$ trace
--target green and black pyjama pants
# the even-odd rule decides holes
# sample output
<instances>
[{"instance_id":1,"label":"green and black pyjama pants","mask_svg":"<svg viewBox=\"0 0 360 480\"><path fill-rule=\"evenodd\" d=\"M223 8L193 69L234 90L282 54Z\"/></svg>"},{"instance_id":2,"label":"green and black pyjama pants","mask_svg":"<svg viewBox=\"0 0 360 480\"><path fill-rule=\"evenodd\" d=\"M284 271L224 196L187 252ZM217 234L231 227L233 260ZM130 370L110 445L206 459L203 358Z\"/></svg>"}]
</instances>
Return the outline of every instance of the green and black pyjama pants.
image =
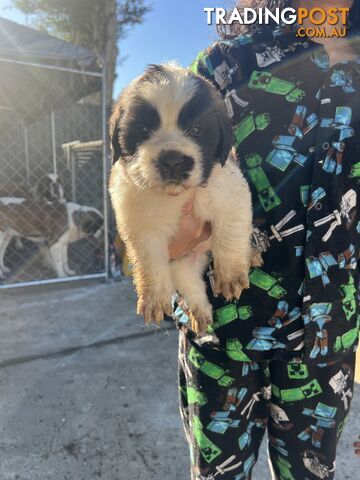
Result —
<instances>
[{"instance_id":1,"label":"green and black pyjama pants","mask_svg":"<svg viewBox=\"0 0 360 480\"><path fill-rule=\"evenodd\" d=\"M351 354L340 361L330 364L308 364L275 360L263 362L245 362L238 358L235 350L228 352L218 349L212 344L199 345L180 330L179 356L180 409L191 454L191 480L250 480L252 469L257 459L260 445L267 428L269 441L268 448L274 478L282 480L334 479L336 449L352 399L354 379L355 354Z\"/></svg>"}]
</instances>

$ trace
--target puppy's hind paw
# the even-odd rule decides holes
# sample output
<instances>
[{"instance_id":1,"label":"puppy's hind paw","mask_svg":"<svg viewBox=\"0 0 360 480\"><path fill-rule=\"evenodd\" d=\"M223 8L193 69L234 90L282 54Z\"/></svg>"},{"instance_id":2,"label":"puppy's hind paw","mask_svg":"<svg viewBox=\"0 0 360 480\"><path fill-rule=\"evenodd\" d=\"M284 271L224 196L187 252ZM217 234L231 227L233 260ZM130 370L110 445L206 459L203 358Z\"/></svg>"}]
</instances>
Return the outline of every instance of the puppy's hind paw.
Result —
<instances>
[{"instance_id":1,"label":"puppy's hind paw","mask_svg":"<svg viewBox=\"0 0 360 480\"><path fill-rule=\"evenodd\" d=\"M252 248L251 257L251 267L261 267L263 264L264 263L260 252L255 248Z\"/></svg>"}]
</instances>

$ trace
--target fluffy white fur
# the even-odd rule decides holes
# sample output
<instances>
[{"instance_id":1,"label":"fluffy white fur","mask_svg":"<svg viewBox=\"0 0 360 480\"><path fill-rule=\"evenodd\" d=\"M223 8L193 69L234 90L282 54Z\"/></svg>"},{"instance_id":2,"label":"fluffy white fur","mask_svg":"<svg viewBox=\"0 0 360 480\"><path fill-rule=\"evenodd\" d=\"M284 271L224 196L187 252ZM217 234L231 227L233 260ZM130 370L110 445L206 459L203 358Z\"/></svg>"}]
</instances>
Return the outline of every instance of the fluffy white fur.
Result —
<instances>
[{"instance_id":1,"label":"fluffy white fur","mask_svg":"<svg viewBox=\"0 0 360 480\"><path fill-rule=\"evenodd\" d=\"M119 230L129 250L130 257L135 267L135 281L139 299L139 312L143 312L146 322L161 322L164 313L171 314L171 296L177 290L183 294L194 317L194 330L203 334L207 325L212 323L212 309L207 297L202 275L209 259L206 254L194 253L174 261L169 260L168 245L171 238L176 234L181 215L182 207L193 193L191 188L176 196L170 196L165 192L148 189L139 190L125 175L121 164L117 163L113 168L110 192L116 215ZM237 165L233 160L229 159L224 168L217 164L209 179L207 188L197 188L195 193L193 215L199 219L212 222L211 249L214 259L215 289L228 298L239 297L243 288L249 287L248 274L251 258L250 237L252 230L251 201L248 186Z\"/></svg>"}]
</instances>

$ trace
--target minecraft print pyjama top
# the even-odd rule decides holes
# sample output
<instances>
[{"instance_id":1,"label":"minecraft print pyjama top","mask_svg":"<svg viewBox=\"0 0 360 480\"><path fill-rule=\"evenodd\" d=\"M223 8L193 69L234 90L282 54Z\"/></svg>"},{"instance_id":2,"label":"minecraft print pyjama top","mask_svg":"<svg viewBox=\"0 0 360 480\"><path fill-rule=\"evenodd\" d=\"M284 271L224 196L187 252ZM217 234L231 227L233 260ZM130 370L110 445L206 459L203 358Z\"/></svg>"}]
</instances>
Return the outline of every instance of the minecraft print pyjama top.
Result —
<instances>
[{"instance_id":1,"label":"minecraft print pyjama top","mask_svg":"<svg viewBox=\"0 0 360 480\"><path fill-rule=\"evenodd\" d=\"M358 271L360 220L358 202L360 175L360 61L337 64L330 68L325 48L306 39L299 39L293 30L284 26L274 29L263 26L253 33L218 42L199 54L190 69L211 81L222 95L233 125L236 156L251 189L254 214L253 246L262 252L264 266L250 270L250 289L244 291L238 301L227 302L223 297L215 297L212 290L212 265L206 273L208 295L214 309L214 332L219 343L217 348L224 349L242 360L299 359L321 363L331 362L355 349L359 327L358 296L359 275ZM180 300L174 316L178 324L190 338L196 338L188 327L188 313L184 301Z\"/></svg>"}]
</instances>

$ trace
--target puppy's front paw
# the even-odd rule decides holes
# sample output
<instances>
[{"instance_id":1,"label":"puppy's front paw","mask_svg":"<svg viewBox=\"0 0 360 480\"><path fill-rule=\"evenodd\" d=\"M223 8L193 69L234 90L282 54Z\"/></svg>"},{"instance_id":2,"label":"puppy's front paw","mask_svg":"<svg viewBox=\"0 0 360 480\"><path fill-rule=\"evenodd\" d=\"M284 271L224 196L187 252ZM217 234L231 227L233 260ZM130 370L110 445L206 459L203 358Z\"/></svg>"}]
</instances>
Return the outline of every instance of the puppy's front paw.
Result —
<instances>
[{"instance_id":1,"label":"puppy's front paw","mask_svg":"<svg viewBox=\"0 0 360 480\"><path fill-rule=\"evenodd\" d=\"M243 290L249 288L250 285L249 280L249 274L248 269L244 270L243 268L237 271L237 272L230 275L225 273L220 270L215 269L214 275L215 279L214 288L216 294L221 294L226 300L230 301L234 299L239 299Z\"/></svg>"},{"instance_id":2,"label":"puppy's front paw","mask_svg":"<svg viewBox=\"0 0 360 480\"><path fill-rule=\"evenodd\" d=\"M164 317L164 313L169 316L172 314L172 310L171 295L167 294L154 293L152 294L145 294L139 297L137 307L137 315L144 315L145 323L148 324L154 323L158 325L163 321Z\"/></svg>"},{"instance_id":3,"label":"puppy's front paw","mask_svg":"<svg viewBox=\"0 0 360 480\"><path fill-rule=\"evenodd\" d=\"M209 304L202 308L198 307L192 307L189 318L191 322L191 329L200 337L206 335L207 331L207 327L213 324L212 306Z\"/></svg>"}]
</instances>

